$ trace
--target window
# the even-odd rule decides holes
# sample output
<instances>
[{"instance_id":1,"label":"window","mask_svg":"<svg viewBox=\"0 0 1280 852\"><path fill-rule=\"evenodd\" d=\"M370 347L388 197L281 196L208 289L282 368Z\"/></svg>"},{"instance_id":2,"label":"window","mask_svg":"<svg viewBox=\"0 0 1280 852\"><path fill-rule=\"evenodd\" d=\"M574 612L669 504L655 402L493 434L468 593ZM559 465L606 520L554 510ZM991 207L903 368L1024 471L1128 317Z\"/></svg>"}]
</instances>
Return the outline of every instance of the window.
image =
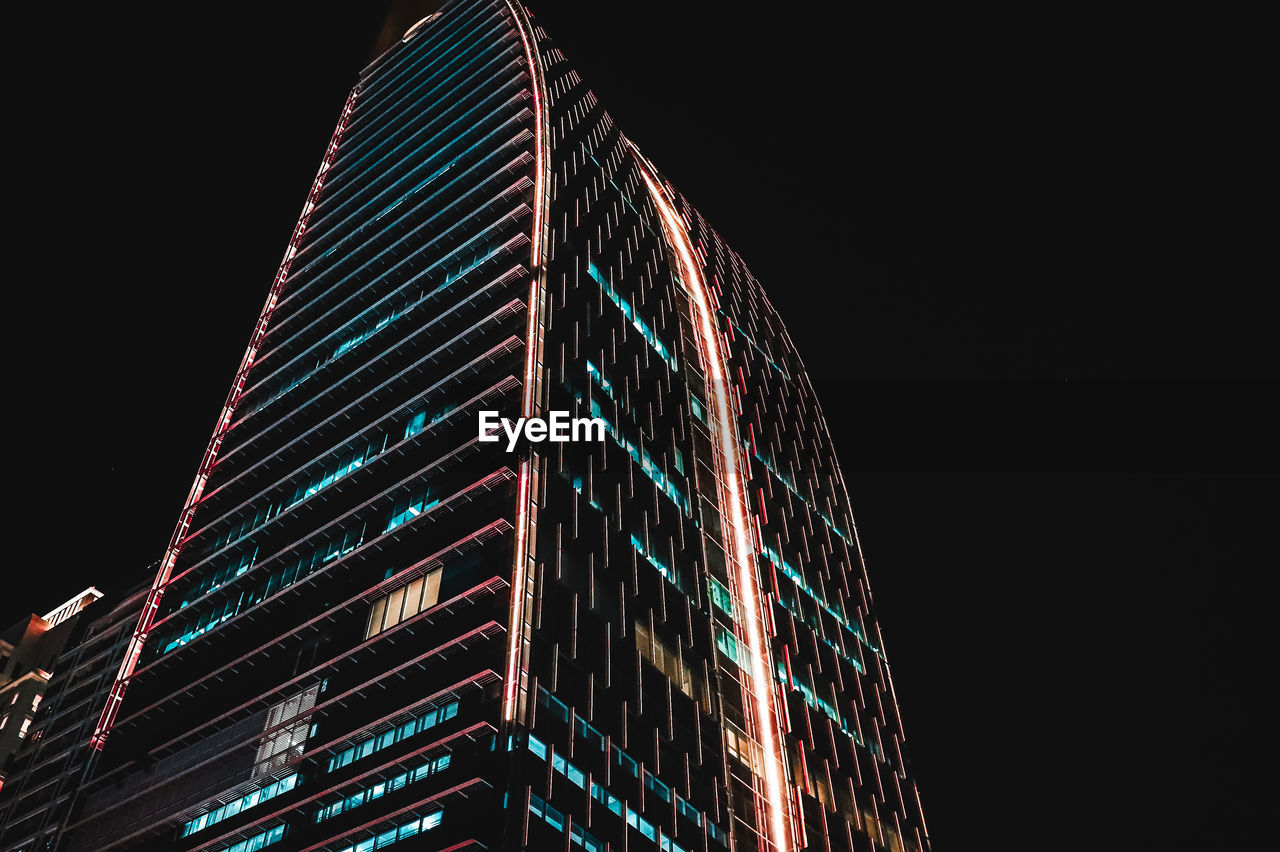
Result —
<instances>
[{"instance_id":1,"label":"window","mask_svg":"<svg viewBox=\"0 0 1280 852\"><path fill-rule=\"evenodd\" d=\"M376 456L385 448L386 438L384 437L381 443L371 443L350 455L346 455L336 462L331 462L304 484L298 487L285 508L293 505L325 488L340 479L363 466L363 464Z\"/></svg>"},{"instance_id":2,"label":"window","mask_svg":"<svg viewBox=\"0 0 1280 852\"><path fill-rule=\"evenodd\" d=\"M661 574L668 581L680 589L680 583L676 571L664 564L652 554L646 550L644 544L634 532L631 536L631 543L634 550Z\"/></svg>"},{"instance_id":3,"label":"window","mask_svg":"<svg viewBox=\"0 0 1280 852\"><path fill-rule=\"evenodd\" d=\"M647 787L669 803L673 795L678 813L700 827L704 824L701 813L665 784L646 770L643 776ZM595 781L590 781L590 796L620 817L624 816L624 807L621 800ZM586 790L584 773L560 755L551 755L552 769L563 775L576 785ZM623 751L612 746L613 758L617 765L634 777L641 777L638 763ZM545 742L530 734L527 738L527 749L540 759L547 760L551 751ZM727 834L708 820L705 824L711 837L722 845L727 845ZM551 707L553 702L563 707L545 688L539 687L538 694L542 706ZM531 801L530 810L541 817L546 803L535 796ZM574 724L578 730L594 730L578 714L573 714ZM589 849L603 849L603 845L596 847L589 846L590 835L586 835L582 845ZM669 852L685 852L679 845L671 843ZM637 820L631 825L643 831L637 814L629 817ZM554 809L551 817L543 817L554 825ZM662 849L668 849L665 837ZM600 748L604 748L603 740L599 740Z\"/></svg>"},{"instance_id":4,"label":"window","mask_svg":"<svg viewBox=\"0 0 1280 852\"><path fill-rule=\"evenodd\" d=\"M335 754L328 762L327 770L331 772L378 750L457 716L460 702L454 701L441 707L422 711L413 719L381 735L363 741Z\"/></svg>"},{"instance_id":5,"label":"window","mask_svg":"<svg viewBox=\"0 0 1280 852\"><path fill-rule=\"evenodd\" d=\"M863 829L869 838L874 843L880 843L880 836L877 830L877 820L871 811L867 809L862 809L863 825Z\"/></svg>"},{"instance_id":6,"label":"window","mask_svg":"<svg viewBox=\"0 0 1280 852\"><path fill-rule=\"evenodd\" d=\"M730 723L725 724L725 741L728 754L740 761L754 773L758 775L762 765L760 748L747 734Z\"/></svg>"},{"instance_id":7,"label":"window","mask_svg":"<svg viewBox=\"0 0 1280 852\"><path fill-rule=\"evenodd\" d=\"M684 664L677 648L659 636L652 634L644 623L637 621L635 625L636 642L641 655L650 662L669 679L676 688L695 700L704 696L700 680L692 666Z\"/></svg>"},{"instance_id":8,"label":"window","mask_svg":"<svg viewBox=\"0 0 1280 852\"><path fill-rule=\"evenodd\" d=\"M280 825L231 846L226 852L254 852L274 843L283 837L285 827Z\"/></svg>"},{"instance_id":9,"label":"window","mask_svg":"<svg viewBox=\"0 0 1280 852\"><path fill-rule=\"evenodd\" d=\"M301 756L310 731L310 712L314 705L320 688L318 683L307 690L275 706L268 712L264 736L260 742L253 772L254 777L268 774Z\"/></svg>"},{"instance_id":10,"label":"window","mask_svg":"<svg viewBox=\"0 0 1280 852\"><path fill-rule=\"evenodd\" d=\"M551 827L560 832L565 831L565 820L563 814L540 797L530 794L529 808L530 812L543 818ZM604 849L604 844L591 834L575 825L570 831L570 840L571 844L585 849L589 852L599 852Z\"/></svg>"},{"instance_id":11,"label":"window","mask_svg":"<svg viewBox=\"0 0 1280 852\"><path fill-rule=\"evenodd\" d=\"M355 844L342 847L337 852L371 852L375 849L381 849L422 832L433 829L442 823L443 810L428 815L420 819L415 818L409 822L383 832L372 838L367 838Z\"/></svg>"},{"instance_id":12,"label":"window","mask_svg":"<svg viewBox=\"0 0 1280 852\"><path fill-rule=\"evenodd\" d=\"M406 427L404 434L404 440L412 437L422 431L426 423L426 412L422 411L415 414Z\"/></svg>"},{"instance_id":13,"label":"window","mask_svg":"<svg viewBox=\"0 0 1280 852\"><path fill-rule=\"evenodd\" d=\"M657 777L646 771L645 774L645 782L647 787L658 795L664 802L670 802L670 788L664 783L660 781Z\"/></svg>"},{"instance_id":14,"label":"window","mask_svg":"<svg viewBox=\"0 0 1280 852\"><path fill-rule=\"evenodd\" d=\"M187 615L174 630L175 637L167 642L156 641L155 646L161 656L218 626L232 617L304 578L321 566L354 550L363 542L363 526L349 529L336 531L309 554L276 568L242 593L223 602L214 602L209 610L198 606L195 613ZM202 584L198 597L245 573L251 566L257 549L235 559L226 569L218 572L212 585L207 588Z\"/></svg>"},{"instance_id":15,"label":"window","mask_svg":"<svg viewBox=\"0 0 1280 852\"><path fill-rule=\"evenodd\" d=\"M727 588L713 577L708 576L707 581L709 593L712 603L732 619L733 617L733 601Z\"/></svg>"},{"instance_id":16,"label":"window","mask_svg":"<svg viewBox=\"0 0 1280 852\"><path fill-rule=\"evenodd\" d=\"M438 602L441 570L437 569L410 582L407 587L402 587L375 601L371 608L369 620L367 624L365 637L369 638L400 623L435 605Z\"/></svg>"},{"instance_id":17,"label":"window","mask_svg":"<svg viewBox=\"0 0 1280 852\"><path fill-rule=\"evenodd\" d=\"M738 647L736 639L732 633L717 625L716 630L716 642L717 648L723 652L732 662L739 665Z\"/></svg>"},{"instance_id":18,"label":"window","mask_svg":"<svg viewBox=\"0 0 1280 852\"><path fill-rule=\"evenodd\" d=\"M439 503L439 499L429 499L428 493L424 491L415 497L398 501L393 508L391 515L384 529L384 533L389 532L399 526L410 521Z\"/></svg>"},{"instance_id":19,"label":"window","mask_svg":"<svg viewBox=\"0 0 1280 852\"><path fill-rule=\"evenodd\" d=\"M674 372L679 370L678 362L674 354L657 336L640 315L632 307L628 301L615 291L611 284L598 269L593 262L588 261L588 273L599 285L612 302L621 310L623 314L641 334L645 340L669 365Z\"/></svg>"},{"instance_id":20,"label":"window","mask_svg":"<svg viewBox=\"0 0 1280 852\"><path fill-rule=\"evenodd\" d=\"M598 399L592 397L589 407L592 416L604 422L606 430L623 449L640 465L643 472L657 485L659 489L688 514L690 510L689 501L677 484L668 477L660 466L655 463L648 451L637 446L627 438L605 413ZM612 386L595 365L588 360L587 365L589 376L601 389L607 397L615 402L619 411L623 410L622 404L618 402L613 393ZM578 393L579 402L584 401L582 395ZM634 414L630 418L636 423Z\"/></svg>"}]
</instances>

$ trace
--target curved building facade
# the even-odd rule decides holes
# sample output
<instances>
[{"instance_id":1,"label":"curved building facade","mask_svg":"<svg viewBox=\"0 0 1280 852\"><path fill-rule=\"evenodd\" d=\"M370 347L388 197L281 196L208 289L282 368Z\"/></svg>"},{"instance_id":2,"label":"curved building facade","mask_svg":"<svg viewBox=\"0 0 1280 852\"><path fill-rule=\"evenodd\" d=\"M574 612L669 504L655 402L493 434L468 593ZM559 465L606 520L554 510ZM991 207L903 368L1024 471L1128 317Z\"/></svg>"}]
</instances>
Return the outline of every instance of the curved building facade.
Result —
<instances>
[{"instance_id":1,"label":"curved building facade","mask_svg":"<svg viewBox=\"0 0 1280 852\"><path fill-rule=\"evenodd\" d=\"M369 852L376 849L926 850L930 848L844 484L821 409L785 327L741 259L623 135L591 91L524 8L506 0L458 0L422 20L364 71L347 102L111 691L102 701L85 782L56 832L5 839L14 849ZM481 440L480 411L512 420L562 413L603 423L603 441Z\"/></svg>"}]
</instances>

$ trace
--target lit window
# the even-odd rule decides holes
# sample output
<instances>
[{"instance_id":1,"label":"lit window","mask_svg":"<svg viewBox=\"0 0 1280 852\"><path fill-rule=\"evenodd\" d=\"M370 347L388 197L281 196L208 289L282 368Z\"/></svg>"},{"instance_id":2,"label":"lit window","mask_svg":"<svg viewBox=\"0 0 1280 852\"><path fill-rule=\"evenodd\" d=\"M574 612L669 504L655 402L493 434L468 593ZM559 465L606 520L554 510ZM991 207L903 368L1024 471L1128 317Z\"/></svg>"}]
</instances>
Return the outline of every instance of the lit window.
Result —
<instances>
[{"instance_id":1,"label":"lit window","mask_svg":"<svg viewBox=\"0 0 1280 852\"><path fill-rule=\"evenodd\" d=\"M426 421L426 412L422 411L414 415L405 429L404 438L407 439L421 432L425 425Z\"/></svg>"},{"instance_id":2,"label":"lit window","mask_svg":"<svg viewBox=\"0 0 1280 852\"><path fill-rule=\"evenodd\" d=\"M268 713L265 728L267 732L260 742L255 762L254 777L267 774L301 756L310 731L310 711L314 706L319 690L319 683L307 690L271 708ZM251 806L252 802L243 806Z\"/></svg>"},{"instance_id":3,"label":"lit window","mask_svg":"<svg viewBox=\"0 0 1280 852\"><path fill-rule=\"evenodd\" d=\"M424 576L413 580L408 586L394 591L373 603L366 629L366 638L371 637L434 606L438 602L441 571L438 569Z\"/></svg>"}]
</instances>

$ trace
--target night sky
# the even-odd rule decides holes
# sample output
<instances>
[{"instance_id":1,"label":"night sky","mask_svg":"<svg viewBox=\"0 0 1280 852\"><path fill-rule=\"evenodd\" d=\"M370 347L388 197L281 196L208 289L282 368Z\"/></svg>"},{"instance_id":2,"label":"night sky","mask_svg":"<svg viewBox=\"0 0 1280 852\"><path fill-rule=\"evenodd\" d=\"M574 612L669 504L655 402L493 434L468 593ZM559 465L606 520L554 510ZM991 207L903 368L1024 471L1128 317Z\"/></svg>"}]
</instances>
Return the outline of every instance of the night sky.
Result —
<instances>
[{"instance_id":1,"label":"night sky","mask_svg":"<svg viewBox=\"0 0 1280 852\"><path fill-rule=\"evenodd\" d=\"M894 20L843 4L758 7L716 2L631 4L548 0L533 10L626 132L743 256L781 312L810 372L837 443L868 563L927 817L938 850L1075 848L1242 849L1266 813L1244 776L1259 742L1251 684L1275 671L1257 660L1271 639L1249 606L1278 563L1267 534L1276 522L1275 319L1258 294L1275 281L1246 260L1261 231L1225 195L1240 179L1254 114L1224 95L1216 59L1143 20L1082 20L1061 12L906 14ZM161 555L346 94L368 57L386 3L288 3L169 4L162 15L97 4L74 18L11 22L19 65L7 88L9 241L9 546L0 621L51 608L91 582L110 595L129 587Z\"/></svg>"}]
</instances>

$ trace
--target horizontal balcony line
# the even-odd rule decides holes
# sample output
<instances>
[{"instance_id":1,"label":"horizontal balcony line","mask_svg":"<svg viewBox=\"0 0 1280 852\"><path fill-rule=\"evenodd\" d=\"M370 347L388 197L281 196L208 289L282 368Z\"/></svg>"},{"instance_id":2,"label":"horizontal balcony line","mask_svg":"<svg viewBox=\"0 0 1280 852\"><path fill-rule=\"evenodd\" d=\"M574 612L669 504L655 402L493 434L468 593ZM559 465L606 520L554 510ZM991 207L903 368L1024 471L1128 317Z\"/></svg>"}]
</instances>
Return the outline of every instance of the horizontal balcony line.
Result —
<instances>
[{"instance_id":1,"label":"horizontal balcony line","mask_svg":"<svg viewBox=\"0 0 1280 852\"><path fill-rule=\"evenodd\" d=\"M411 287L465 252L479 245L483 247L502 238L508 228L518 232L503 240L492 254L501 252L521 236L527 236L520 232L521 223L532 213L527 204L520 202L509 210L498 215L483 229L463 238L452 249L416 272L412 271L411 263L422 258L429 248L425 246L402 258L378 274L378 279L383 280L394 273L400 273L402 266L409 269L408 277L396 287L397 291ZM287 390L268 400L258 403L254 409L238 417L229 428L234 430L255 417L260 412L288 394ZM421 301L434 299L456 286L465 276L450 277L447 273L443 282L425 295ZM460 222L433 238L432 243L459 236L454 232L464 229ZM360 294L358 290L342 301L346 302L358 298ZM315 320L311 320L304 328L291 334L303 333ZM347 280L334 284L335 289ZM260 385L256 382L252 390Z\"/></svg>"},{"instance_id":2,"label":"horizontal balcony line","mask_svg":"<svg viewBox=\"0 0 1280 852\"><path fill-rule=\"evenodd\" d=\"M399 418L417 406L424 405L431 394L460 373L456 371L418 396L398 406L377 420L346 436L318 454L310 455L299 466L291 468L253 496L224 513L221 517L243 508L282 483L287 485L310 466L324 459L353 442L357 445L372 437L372 433L389 428ZM489 404L519 387L519 381L513 376L506 376L458 405L440 418L424 425L420 432L399 440L363 462L362 467L343 478L354 476L376 460L389 457L403 449L411 442L419 442L448 423L460 413L464 413L474 406ZM336 429L335 417L331 417L309 432L299 436L205 495L201 502L205 505L227 488L233 487L240 479L253 473L299 443L304 444L327 425L333 423ZM282 510L281 515L311 498L304 497L296 503ZM185 571L170 581L169 587L186 575Z\"/></svg>"},{"instance_id":3,"label":"horizontal balcony line","mask_svg":"<svg viewBox=\"0 0 1280 852\"><path fill-rule=\"evenodd\" d=\"M471 27L432 47L429 52L414 59L406 68L361 80L362 96L366 95L364 113L358 117L358 133L366 138L360 146L377 137L394 115L405 112L404 104L418 94L424 97L433 93L489 50L502 47L511 39L502 37L498 15L491 14L486 17L472 16L455 29L461 30L465 26ZM432 60L438 48L443 48L443 54Z\"/></svg>"},{"instance_id":4,"label":"horizontal balcony line","mask_svg":"<svg viewBox=\"0 0 1280 852\"><path fill-rule=\"evenodd\" d=\"M387 313L398 296L404 296L406 290L412 289L412 279L408 279L372 303L360 308L358 298L362 294L354 293L315 317L255 363L255 382L243 392L246 398L291 368L301 367L304 359L324 358L320 366L300 369L296 372L315 372L360 348L360 343L340 354L317 355L317 350L330 349L336 352L344 337L350 339L354 328L363 320L370 324L382 317L391 316L386 326L375 333L383 337L396 325L404 326L402 319L429 300L430 293L421 293L417 299L408 301L394 314ZM473 206L468 216L472 219L480 219L483 213L495 217L500 224L510 212L512 204L522 197L533 181L528 176L523 176L515 182L505 187L477 206ZM271 357L287 350L292 343L320 326L326 320L330 321L331 329L278 366L271 366L279 357ZM500 171L467 193L491 191L487 184L504 176ZM359 311L353 316L341 317L338 313L354 307ZM465 301L455 306L451 311L465 306ZM271 369L262 372L264 364ZM371 339L376 335L372 333L365 339ZM505 168L521 158L515 158ZM428 219L420 227L427 227Z\"/></svg>"},{"instance_id":5,"label":"horizontal balcony line","mask_svg":"<svg viewBox=\"0 0 1280 852\"><path fill-rule=\"evenodd\" d=\"M336 558L325 567L306 576L234 616L214 629L192 638L189 642L153 660L138 670L135 675L148 671L165 661L171 662L181 656L180 652L199 643L207 637L218 633L286 593L296 594L322 577L332 574L337 567L354 561L352 554L364 555L367 548L380 549L386 540L403 538L403 530L450 511L458 504L469 503L476 497L492 491L515 479L515 474L509 467L502 467L483 478L445 497L415 518L364 542L349 552ZM436 460L424 468L321 528L312 532L263 561L265 565L294 550L297 546L334 527L341 528L341 523L394 491L420 479L425 472L447 461L461 460L480 451L478 439L473 439L449 455ZM187 610L183 610L167 616L148 631L149 636Z\"/></svg>"},{"instance_id":6,"label":"horizontal balcony line","mask_svg":"<svg viewBox=\"0 0 1280 852\"><path fill-rule=\"evenodd\" d=\"M213 532L225 522L228 522L232 513L249 508L252 502L263 497L273 487L278 487L278 485L274 484L263 490L249 498L243 500L235 507L208 522L188 533L186 539L183 539L183 547L193 541L197 541ZM289 510L285 510L273 517L264 519L260 525L247 532L233 540L226 541L220 546L200 560L199 564L207 562L211 557L217 554L223 553L251 535L259 535L259 533L272 525L279 526L280 518L289 517ZM486 324L500 325L502 322L519 315L522 310L524 310L524 306L521 302L515 301L507 304L487 317L482 322ZM468 343L466 336L467 332L462 335L459 335L450 342L444 344L435 352L442 352L450 344L455 342ZM354 407L359 408L365 407L361 404L364 397L343 408L344 412ZM401 373L381 385L368 393L373 393L384 385L391 383L397 379ZM472 326L468 333L480 333L476 326ZM307 501L305 500L293 505L301 505ZM453 375L460 375L460 371L455 371ZM500 348L507 349L506 345L500 345ZM354 471L351 476L356 476ZM170 578L171 584L174 578ZM477 359L472 359L473 363ZM198 506L197 508L197 518L198 516ZM290 510L295 507L289 507Z\"/></svg>"},{"instance_id":7,"label":"horizontal balcony line","mask_svg":"<svg viewBox=\"0 0 1280 852\"><path fill-rule=\"evenodd\" d=\"M401 183L416 172L424 172L428 174L427 182L435 172L429 168L432 164L429 158L414 166L370 198L365 199L350 213L330 227L325 224L331 216L335 216L349 205L362 198L361 192L340 204L308 228L314 239L300 250L291 269L291 276L296 280L303 279L311 273L313 266L355 235L370 222L357 222L349 231L334 240L328 239L334 234L339 233L342 227L402 187ZM487 153L458 177L475 170L506 148L505 144ZM434 139L405 155L400 163L411 162L415 153L429 148ZM318 257L307 258L308 253L314 253L320 246L328 246ZM512 98L495 108L494 112L511 102ZM418 191L416 187L409 190L405 195ZM465 151L455 157L455 161L465 155ZM376 183L365 187L366 191L375 187ZM486 139L493 134L486 134L479 142ZM432 198L442 192L442 187Z\"/></svg>"},{"instance_id":8,"label":"horizontal balcony line","mask_svg":"<svg viewBox=\"0 0 1280 852\"><path fill-rule=\"evenodd\" d=\"M348 411L353 405L365 403L377 392L387 389L416 369L422 369L448 355L461 343L468 343L489 331L488 326L501 326L503 321L510 319L510 313L504 305L456 334L359 397L341 410ZM223 462L268 432L281 427L283 423L305 411L310 406L337 392L343 384L356 381L356 377L374 370L387 358L419 335L434 330L433 324L419 328L414 334L390 348L380 352L379 356L338 380L336 378L315 394L265 426L232 451L223 457ZM472 361L480 360L497 349L502 348L500 343ZM236 424L241 428L251 421L247 419Z\"/></svg>"},{"instance_id":9,"label":"horizontal balcony line","mask_svg":"<svg viewBox=\"0 0 1280 852\"><path fill-rule=\"evenodd\" d=\"M426 799L401 808L336 834L327 839L302 848L299 852L310 852L342 842L341 838L353 838L368 831L371 835L394 825L398 822L397 818L409 814L416 816L425 815L424 811L454 797L469 798L471 790L475 788L492 789L493 785L489 781L479 778L473 778L466 782L447 789Z\"/></svg>"},{"instance_id":10,"label":"horizontal balcony line","mask_svg":"<svg viewBox=\"0 0 1280 852\"><path fill-rule=\"evenodd\" d=\"M386 777L395 774L394 770L408 768L404 763L442 748L450 752L450 744L464 738L473 740L483 735L497 732L496 726L486 721L480 721L468 727L425 744L401 756L374 766L342 783L342 787L367 781L379 777ZM192 847L188 852L196 852L258 833L262 829L256 828L273 819L283 819L286 814L302 810L332 794L336 787L316 791L283 807L263 813L251 822L234 831L211 837ZM185 811L178 818L180 824L189 820L208 810L207 805L215 803L224 804L219 798L226 796L232 799L250 790L252 786L245 786L241 794L231 793L238 788L230 788L217 799L207 802L196 808ZM301 784L297 789L305 790Z\"/></svg>"},{"instance_id":11,"label":"horizontal balcony line","mask_svg":"<svg viewBox=\"0 0 1280 852\"><path fill-rule=\"evenodd\" d=\"M359 736L391 726L392 721L411 714L419 708L440 702L444 698L461 698L466 688L473 687L480 693L502 678L491 669L482 669L469 676L440 689L406 707L400 708L366 725ZM381 672L362 683L314 705L304 716L324 710L377 683L379 679L395 672L419 666L436 655L436 649L432 649L387 672ZM348 656L348 652L340 652L268 694L277 701L286 697L284 686L297 687L309 680L314 682L320 672ZM252 735L163 780L174 781L222 757L227 751L244 747L261 739L262 731L257 731ZM352 734L346 733L309 747L290 764L295 765L305 759L316 756L352 739ZM448 603L468 597L478 600L487 586L496 590L507 587L505 581L495 584L490 580L452 599ZM257 706L241 718L213 732L224 730L271 706L271 700L261 697L241 707ZM94 780L94 788L105 788L112 777L127 773L132 763L121 765ZM151 791L144 788L111 803L112 810ZM197 731L192 731L150 750L147 754L155 756L159 750L182 742ZM490 622L496 625L495 635L505 631L499 623ZM196 730L205 731L215 719ZM166 757L179 752L179 748L170 750ZM134 713L127 722L136 719L140 714ZM82 819L76 826L83 825L89 819ZM224 719L233 710L217 718ZM438 647L448 647L452 641ZM194 740L197 744L204 736Z\"/></svg>"},{"instance_id":12,"label":"horizontal balcony line","mask_svg":"<svg viewBox=\"0 0 1280 852\"><path fill-rule=\"evenodd\" d=\"M506 56L507 61L457 99L456 106L461 108L470 97L477 102L455 118L447 112L419 126L410 123L383 144L397 143L375 160L377 150L359 158L353 163L342 162L341 168L360 171L346 172L318 202L313 212L318 214L310 240L299 251L299 259L315 252L317 247L325 244L325 239L351 217L343 216L334 227L329 224L344 210L354 205L359 209L370 205L369 193L375 191L381 196L414 172L426 171L461 141L494 120L503 108L516 102L529 100L530 92L520 87L492 107L486 106L520 83L518 74L503 81L500 75L521 61L514 56ZM488 110L478 118L471 115L482 108ZM504 56L497 56L490 64L498 63ZM486 71L488 67L476 70L477 75ZM409 151L401 152L406 146L413 146ZM374 161L365 165L366 158ZM437 129L436 125L448 121Z\"/></svg>"},{"instance_id":13,"label":"horizontal balcony line","mask_svg":"<svg viewBox=\"0 0 1280 852\"><path fill-rule=\"evenodd\" d=\"M411 66L433 54L440 45L450 43L458 29L469 24L478 16L487 12L493 16L492 5L486 2L478 3L473 1L469 3L459 3L435 25L415 39L411 47L405 47L403 42L394 44L365 65L359 73L359 80L364 81L375 75L397 77L406 71L406 65Z\"/></svg>"},{"instance_id":14,"label":"horizontal balcony line","mask_svg":"<svg viewBox=\"0 0 1280 852\"><path fill-rule=\"evenodd\" d=\"M445 48L451 57L439 63L426 63L416 80L411 76L393 88L385 88L395 82L395 78L366 82L361 92L362 101L348 125L355 144L349 149L354 154L378 144L379 138L387 129L394 126L394 119L429 99L436 104L448 95L439 91L489 52L510 51L515 37L500 33L501 25L496 16L488 21L480 21L466 33L452 40Z\"/></svg>"}]
</instances>

